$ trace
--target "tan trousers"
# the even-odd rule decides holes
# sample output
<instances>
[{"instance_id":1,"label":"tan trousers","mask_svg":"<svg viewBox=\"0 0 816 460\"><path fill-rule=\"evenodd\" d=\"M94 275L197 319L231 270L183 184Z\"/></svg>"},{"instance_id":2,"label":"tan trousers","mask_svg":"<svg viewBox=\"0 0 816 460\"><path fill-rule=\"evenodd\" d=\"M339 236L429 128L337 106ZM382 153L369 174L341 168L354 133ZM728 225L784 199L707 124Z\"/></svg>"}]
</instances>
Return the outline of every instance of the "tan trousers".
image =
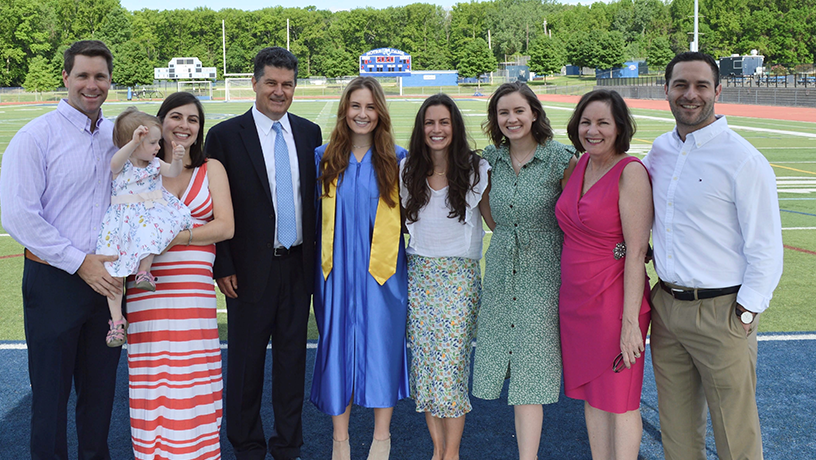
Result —
<instances>
[{"instance_id":1,"label":"tan trousers","mask_svg":"<svg viewBox=\"0 0 816 460\"><path fill-rule=\"evenodd\" d=\"M652 303L651 349L657 390L661 433L666 460L705 460L706 404L710 411L718 457L723 460L763 460L759 420L756 402L757 318L748 337L735 313L736 294L695 301L676 300L657 285L652 290Z\"/></svg>"}]
</instances>

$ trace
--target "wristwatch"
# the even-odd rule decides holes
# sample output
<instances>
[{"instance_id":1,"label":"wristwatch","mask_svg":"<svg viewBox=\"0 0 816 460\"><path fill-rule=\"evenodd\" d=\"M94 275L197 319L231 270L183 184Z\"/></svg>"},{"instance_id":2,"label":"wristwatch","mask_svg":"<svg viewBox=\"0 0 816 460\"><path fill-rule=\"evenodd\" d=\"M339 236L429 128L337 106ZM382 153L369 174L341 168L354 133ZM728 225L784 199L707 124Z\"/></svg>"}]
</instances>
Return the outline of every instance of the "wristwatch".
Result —
<instances>
[{"instance_id":1,"label":"wristwatch","mask_svg":"<svg viewBox=\"0 0 816 460\"><path fill-rule=\"evenodd\" d=\"M739 308L735 306L735 313L739 318L742 323L746 325L751 324L755 320L756 314L745 309L741 312Z\"/></svg>"}]
</instances>

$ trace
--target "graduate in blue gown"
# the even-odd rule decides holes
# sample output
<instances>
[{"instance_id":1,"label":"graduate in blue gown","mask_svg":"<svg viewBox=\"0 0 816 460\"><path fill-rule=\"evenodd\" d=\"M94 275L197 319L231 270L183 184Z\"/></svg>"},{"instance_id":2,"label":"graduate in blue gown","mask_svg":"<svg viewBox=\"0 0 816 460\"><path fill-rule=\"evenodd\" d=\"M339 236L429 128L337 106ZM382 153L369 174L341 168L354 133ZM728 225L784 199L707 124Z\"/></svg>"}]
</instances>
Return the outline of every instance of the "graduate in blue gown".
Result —
<instances>
[{"instance_id":1,"label":"graduate in blue gown","mask_svg":"<svg viewBox=\"0 0 816 460\"><path fill-rule=\"evenodd\" d=\"M318 250L319 266L314 297L314 308L319 334L314 374L310 400L323 412L333 417L333 460L348 460L350 456L348 425L352 403L374 409L375 425L369 460L387 460L390 452L390 421L396 401L408 396L408 364L405 332L407 313L407 272L398 196L398 163L408 154L402 147L395 146L383 90L377 81L370 77L358 77L347 86L340 100L336 125L327 144L316 149L316 161L319 173Z\"/></svg>"}]
</instances>

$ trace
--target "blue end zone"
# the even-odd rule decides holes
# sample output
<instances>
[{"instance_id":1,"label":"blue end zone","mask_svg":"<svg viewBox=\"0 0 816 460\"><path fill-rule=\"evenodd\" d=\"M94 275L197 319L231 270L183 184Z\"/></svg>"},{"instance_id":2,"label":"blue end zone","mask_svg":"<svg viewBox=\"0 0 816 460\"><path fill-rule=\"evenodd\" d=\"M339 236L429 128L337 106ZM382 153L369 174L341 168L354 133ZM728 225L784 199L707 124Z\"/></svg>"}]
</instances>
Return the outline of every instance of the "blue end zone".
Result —
<instances>
[{"instance_id":1,"label":"blue end zone","mask_svg":"<svg viewBox=\"0 0 816 460\"><path fill-rule=\"evenodd\" d=\"M761 418L765 458L769 460L812 459L816 450L816 387L813 380L816 367L816 333L766 333L759 336L758 377L757 397ZM28 379L25 344L21 342L0 342L0 408L2 459L29 459L29 424L31 397ZM473 411L468 415L462 441L461 456L466 459L493 460L517 457L512 407L507 406L506 389L498 401L486 401L472 398ZM583 402L564 397L562 392L560 402L544 407L544 425L539 456L543 459L583 460L591 457L583 417ZM392 423L392 458L396 460L425 460L431 457L432 447L423 416L416 413L414 403L408 398L397 403ZM316 460L331 458L331 418L321 413L308 401L315 351L311 341L307 354L306 398L303 414L304 437L303 458ZM112 459L133 459L129 429L126 355L124 352L118 370L117 392L109 441ZM656 392L648 347L641 409L644 429L639 459L662 460ZM352 451L354 458L363 458L368 449L373 429L373 411L355 406L351 416ZM268 436L272 425L270 394L271 354L268 358L262 413ZM69 451L75 459L76 439L73 418L74 397L69 402ZM710 424L707 433L707 458L713 460L717 458ZM222 454L226 459L234 457L222 425ZM228 365L225 351L222 364Z\"/></svg>"}]
</instances>

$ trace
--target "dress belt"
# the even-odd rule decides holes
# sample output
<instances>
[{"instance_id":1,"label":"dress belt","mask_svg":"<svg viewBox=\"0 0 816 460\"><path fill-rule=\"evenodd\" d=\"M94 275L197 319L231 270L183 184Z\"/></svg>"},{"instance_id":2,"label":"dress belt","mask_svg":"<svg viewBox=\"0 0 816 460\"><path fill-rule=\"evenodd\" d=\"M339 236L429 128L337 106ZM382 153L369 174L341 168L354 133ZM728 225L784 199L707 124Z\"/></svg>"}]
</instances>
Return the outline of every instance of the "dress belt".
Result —
<instances>
[{"instance_id":1,"label":"dress belt","mask_svg":"<svg viewBox=\"0 0 816 460\"><path fill-rule=\"evenodd\" d=\"M273 248L273 258L285 258L297 253L300 253L302 249L302 245L292 246L292 247L288 249L283 247L277 247Z\"/></svg>"},{"instance_id":2,"label":"dress belt","mask_svg":"<svg viewBox=\"0 0 816 460\"><path fill-rule=\"evenodd\" d=\"M51 265L49 263L35 255L31 251L26 248L24 250L24 254L25 258L42 264L49 265Z\"/></svg>"},{"instance_id":3,"label":"dress belt","mask_svg":"<svg viewBox=\"0 0 816 460\"><path fill-rule=\"evenodd\" d=\"M664 283L662 280L659 280L660 287L674 298L678 300L687 301L699 300L712 298L735 293L738 292L741 286L739 285L723 288L708 289L696 288L673 288Z\"/></svg>"}]
</instances>

